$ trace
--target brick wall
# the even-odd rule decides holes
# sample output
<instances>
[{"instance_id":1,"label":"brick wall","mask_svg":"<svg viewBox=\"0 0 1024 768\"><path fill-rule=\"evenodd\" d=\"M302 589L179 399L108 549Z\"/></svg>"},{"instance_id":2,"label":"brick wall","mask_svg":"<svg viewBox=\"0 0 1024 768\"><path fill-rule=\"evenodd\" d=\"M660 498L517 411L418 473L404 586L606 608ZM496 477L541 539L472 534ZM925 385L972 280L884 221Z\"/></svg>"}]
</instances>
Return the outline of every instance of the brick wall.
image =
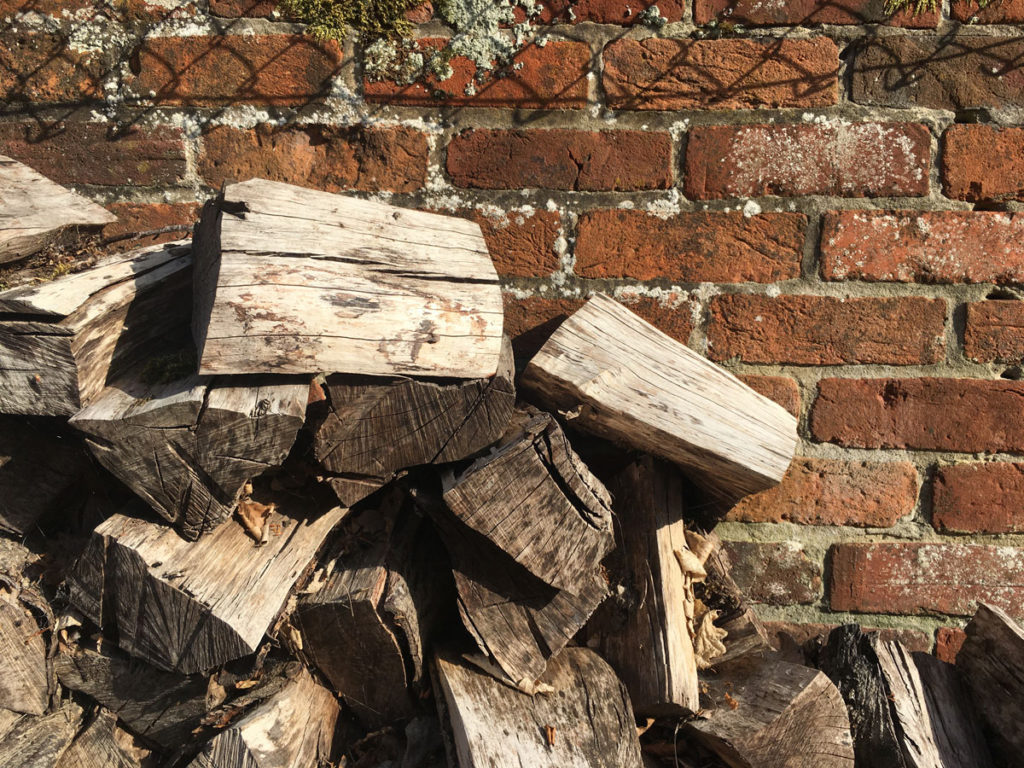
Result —
<instances>
[{"instance_id":1,"label":"brick wall","mask_svg":"<svg viewBox=\"0 0 1024 768\"><path fill-rule=\"evenodd\" d=\"M981 598L1024 614L1024 293L1024 127L1015 126L1024 110L1024 1L1002 0L985 8L957 0L938 14L884 16L881 0L668 0L658 5L668 24L657 31L635 23L644 4L635 0L557 0L544 10L541 41L523 49L510 75L468 88L475 68L456 58L452 80L411 85L364 81L357 44L319 44L276 16L270 0L119 0L107 6L84 0L0 0L0 153L13 156L108 205L134 227L190 221L196 205L224 181L257 175L334 191L345 190L472 217L483 226L506 287L507 326L525 356L592 290L609 291L666 332L724 365L800 417L800 455L782 486L741 503L721 528L736 561L736 575L776 629L798 622L805 633L848 619L901 631L919 646L954 652L958 627ZM432 19L417 27L428 46L446 30Z\"/></svg>"}]
</instances>

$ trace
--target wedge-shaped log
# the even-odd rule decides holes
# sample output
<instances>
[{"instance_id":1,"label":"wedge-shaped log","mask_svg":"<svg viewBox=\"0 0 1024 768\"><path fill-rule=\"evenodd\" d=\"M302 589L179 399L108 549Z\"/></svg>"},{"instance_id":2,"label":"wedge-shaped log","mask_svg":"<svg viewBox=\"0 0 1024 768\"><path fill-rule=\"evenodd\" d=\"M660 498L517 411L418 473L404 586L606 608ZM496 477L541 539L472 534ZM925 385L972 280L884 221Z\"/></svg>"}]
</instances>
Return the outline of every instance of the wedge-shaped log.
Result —
<instances>
[{"instance_id":1,"label":"wedge-shaped log","mask_svg":"<svg viewBox=\"0 0 1024 768\"><path fill-rule=\"evenodd\" d=\"M188 324L191 266L190 247L180 243L141 249L114 258L82 272L68 275L44 284L20 287L0 293L0 413L71 416L94 399L110 380L115 379L150 353L153 342Z\"/></svg>"},{"instance_id":2,"label":"wedge-shaped log","mask_svg":"<svg viewBox=\"0 0 1024 768\"><path fill-rule=\"evenodd\" d=\"M351 505L386 483L400 470L417 465L451 462L466 458L498 440L504 432L515 405L514 362L510 341L505 338L498 369L493 377L463 381L430 381L401 377L386 378L351 375L331 375L324 385L330 411L316 430L314 444L315 456L331 476L329 481L343 505Z\"/></svg>"},{"instance_id":3,"label":"wedge-shaped log","mask_svg":"<svg viewBox=\"0 0 1024 768\"><path fill-rule=\"evenodd\" d=\"M82 229L94 229L115 221L116 217L104 208L46 178L32 169L8 157L0 155L0 264L15 261L33 254L52 242L60 240L66 232Z\"/></svg>"},{"instance_id":4,"label":"wedge-shaped log","mask_svg":"<svg viewBox=\"0 0 1024 768\"><path fill-rule=\"evenodd\" d=\"M330 531L347 511L337 507L310 520L284 506L270 517L268 524L279 532L258 548L240 524L223 525L193 543L183 539L170 527L116 513L97 527L87 548L67 578L71 602L126 651L162 669L191 674L252 653L284 607L290 591L309 566Z\"/></svg>"},{"instance_id":5,"label":"wedge-shaped log","mask_svg":"<svg viewBox=\"0 0 1024 768\"><path fill-rule=\"evenodd\" d=\"M55 679L48 640L51 636L52 614L46 601L31 586L22 584L21 574L0 573L0 659L0 707L23 714L42 715L47 711L55 691Z\"/></svg>"},{"instance_id":6,"label":"wedge-shaped log","mask_svg":"<svg viewBox=\"0 0 1024 768\"><path fill-rule=\"evenodd\" d=\"M477 460L466 470L446 483L443 500L460 521L487 538L538 578L558 589L577 595L587 590L602 558L614 545L611 521L611 500L605 487L587 468L573 450L557 422L547 414L536 413L522 428L521 432L493 453Z\"/></svg>"},{"instance_id":7,"label":"wedge-shaped log","mask_svg":"<svg viewBox=\"0 0 1024 768\"><path fill-rule=\"evenodd\" d=\"M611 298L598 293L557 329L525 369L520 386L533 393L542 405L557 409L572 419L573 426L672 461L691 471L694 480L725 499L735 499L779 484L792 458L797 440L796 419L777 404L755 392L732 375L661 332Z\"/></svg>"},{"instance_id":8,"label":"wedge-shaped log","mask_svg":"<svg viewBox=\"0 0 1024 768\"><path fill-rule=\"evenodd\" d=\"M55 768L61 756L68 748L79 729L82 719L82 707L69 700L61 708L46 715L25 717L15 723L0 740L0 768Z\"/></svg>"},{"instance_id":9,"label":"wedge-shaped log","mask_svg":"<svg viewBox=\"0 0 1024 768\"><path fill-rule=\"evenodd\" d=\"M193 332L201 356L200 373L310 373L323 372L472 378L491 377L499 367L503 314L498 278L477 223L256 179L226 186L221 199L206 207L196 240L197 273Z\"/></svg>"},{"instance_id":10,"label":"wedge-shaped log","mask_svg":"<svg viewBox=\"0 0 1024 768\"><path fill-rule=\"evenodd\" d=\"M140 761L123 749L115 738L116 718L109 710L100 709L91 723L82 730L69 747L61 756L54 768L140 768Z\"/></svg>"},{"instance_id":11,"label":"wedge-shaped log","mask_svg":"<svg viewBox=\"0 0 1024 768\"><path fill-rule=\"evenodd\" d=\"M633 713L627 693L609 666L593 652L584 648L567 648L552 661L542 682L556 691L550 695L530 696L506 686L454 656L439 656L435 662L438 708L450 724L459 768L518 768L523 765L539 768L639 768L643 765ZM450 756L450 764L456 765L455 756Z\"/></svg>"},{"instance_id":12,"label":"wedge-shaped log","mask_svg":"<svg viewBox=\"0 0 1024 768\"><path fill-rule=\"evenodd\" d=\"M70 423L87 435L90 448L102 464L190 540L228 519L240 490L249 479L284 461L304 420L309 384L303 377L235 377L221 380L195 376L165 384L149 385L127 378L105 389L94 402L71 419Z\"/></svg>"}]
</instances>

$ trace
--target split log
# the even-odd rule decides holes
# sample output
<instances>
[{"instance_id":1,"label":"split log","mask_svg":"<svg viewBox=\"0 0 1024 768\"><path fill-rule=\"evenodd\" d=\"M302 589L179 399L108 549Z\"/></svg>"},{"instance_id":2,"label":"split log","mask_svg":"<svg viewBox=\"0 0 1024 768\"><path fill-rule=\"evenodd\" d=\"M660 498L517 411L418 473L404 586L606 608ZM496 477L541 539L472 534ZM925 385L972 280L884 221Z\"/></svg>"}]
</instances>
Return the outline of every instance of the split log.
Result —
<instances>
[{"instance_id":1,"label":"split log","mask_svg":"<svg viewBox=\"0 0 1024 768\"><path fill-rule=\"evenodd\" d=\"M95 229L117 220L113 214L82 196L57 184L30 168L8 157L0 155L0 264L15 261L33 254L55 241L59 241L65 233L82 229Z\"/></svg>"},{"instance_id":2,"label":"split log","mask_svg":"<svg viewBox=\"0 0 1024 768\"><path fill-rule=\"evenodd\" d=\"M20 287L0 293L0 413L71 416L94 399L109 382L128 370L149 353L154 342L181 327L187 327L188 299L191 283L191 259L188 246L179 243L141 249L114 258L85 271L62 277L44 284Z\"/></svg>"},{"instance_id":3,"label":"split log","mask_svg":"<svg viewBox=\"0 0 1024 768\"><path fill-rule=\"evenodd\" d=\"M549 414L535 413L526 423L519 434L490 455L480 458L461 474L445 482L444 500L454 515L464 524L491 541L531 573L557 589L578 595L588 589L601 560L614 544L611 521L611 500L605 487L586 467L572 449L563 431Z\"/></svg>"},{"instance_id":4,"label":"split log","mask_svg":"<svg viewBox=\"0 0 1024 768\"><path fill-rule=\"evenodd\" d=\"M77 704L69 701L61 708L49 714L37 717L25 717L14 725L0 742L0 768L54 768L62 754L66 751L78 731L82 718L82 710Z\"/></svg>"},{"instance_id":5,"label":"split log","mask_svg":"<svg viewBox=\"0 0 1024 768\"><path fill-rule=\"evenodd\" d=\"M509 688L464 662L450 657L438 657L435 664L438 694L436 698L442 719L451 724L459 768L518 768L523 765L538 768L639 768L643 766L633 712L625 688L608 665L598 656L585 648L568 648L552 660L542 682L556 691L550 695L531 696ZM456 765L455 757L450 755L450 764Z\"/></svg>"},{"instance_id":6,"label":"split log","mask_svg":"<svg viewBox=\"0 0 1024 768\"><path fill-rule=\"evenodd\" d=\"M727 499L734 499L772 487L781 480L793 456L797 440L796 419L777 404L760 395L721 368L661 332L612 299L598 293L559 327L528 365L520 383L544 405L561 411L578 428L669 460L692 472L693 480Z\"/></svg>"},{"instance_id":7,"label":"split log","mask_svg":"<svg viewBox=\"0 0 1024 768\"><path fill-rule=\"evenodd\" d=\"M101 709L91 723L79 734L57 762L56 768L139 768L140 764L139 760L122 748L115 739L116 717L108 711Z\"/></svg>"},{"instance_id":8,"label":"split log","mask_svg":"<svg viewBox=\"0 0 1024 768\"><path fill-rule=\"evenodd\" d=\"M329 413L315 431L314 450L316 458L333 477L328 480L343 505L350 506L392 479L399 470L413 466L457 461L468 457L498 440L507 426L515 404L514 363L510 341L506 338L503 344L498 370L492 378L450 382L417 380L406 377L385 378L350 375L331 375L323 386L329 402Z\"/></svg>"},{"instance_id":9,"label":"split log","mask_svg":"<svg viewBox=\"0 0 1024 768\"><path fill-rule=\"evenodd\" d=\"M196 238L197 271L193 333L200 355L200 373L312 373L323 372L468 378L490 377L498 369L502 340L503 309L498 280L479 226L470 221L256 179L226 186L221 199L207 205Z\"/></svg>"},{"instance_id":10,"label":"split log","mask_svg":"<svg viewBox=\"0 0 1024 768\"><path fill-rule=\"evenodd\" d=\"M53 616L48 604L35 588L22 583L21 573L5 573L0 570L0 660L0 702L3 708L24 714L41 715L47 711L56 689L51 653Z\"/></svg>"},{"instance_id":11,"label":"split log","mask_svg":"<svg viewBox=\"0 0 1024 768\"><path fill-rule=\"evenodd\" d=\"M88 436L87 443L99 462L188 538L192 540L226 520L235 507L242 487L253 477L284 461L303 423L309 388L308 381L287 377L234 377L217 381L193 376L161 384L146 384L132 377L105 388L92 404L73 417L69 422Z\"/></svg>"},{"instance_id":12,"label":"split log","mask_svg":"<svg viewBox=\"0 0 1024 768\"><path fill-rule=\"evenodd\" d=\"M172 528L116 513L96 528L87 548L67 578L70 602L127 652L162 669L189 674L207 669L254 652L264 635L282 611L290 591L309 566L330 531L348 511L337 507L309 520L285 506L270 517L269 528L280 532L258 547L239 524L223 525L195 542L184 541Z\"/></svg>"}]
</instances>

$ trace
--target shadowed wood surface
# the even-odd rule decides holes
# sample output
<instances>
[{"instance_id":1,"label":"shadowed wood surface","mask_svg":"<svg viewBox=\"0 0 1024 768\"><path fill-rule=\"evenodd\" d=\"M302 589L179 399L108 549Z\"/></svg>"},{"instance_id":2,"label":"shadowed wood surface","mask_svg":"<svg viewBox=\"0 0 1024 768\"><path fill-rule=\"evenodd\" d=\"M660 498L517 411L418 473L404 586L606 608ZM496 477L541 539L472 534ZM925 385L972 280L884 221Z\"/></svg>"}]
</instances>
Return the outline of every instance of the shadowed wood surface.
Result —
<instances>
[{"instance_id":1,"label":"shadowed wood surface","mask_svg":"<svg viewBox=\"0 0 1024 768\"><path fill-rule=\"evenodd\" d=\"M24 583L20 572L7 572L0 568L0 675L0 706L18 713L34 715L41 715L45 713L55 692L55 681L49 643L52 636L53 615L46 600L31 586Z\"/></svg>"},{"instance_id":2,"label":"shadowed wood surface","mask_svg":"<svg viewBox=\"0 0 1024 768\"><path fill-rule=\"evenodd\" d=\"M55 768L140 768L139 760L120 747L115 738L116 718L111 712L101 709L97 713L93 721L81 731L57 763Z\"/></svg>"},{"instance_id":3,"label":"shadowed wood surface","mask_svg":"<svg viewBox=\"0 0 1024 768\"><path fill-rule=\"evenodd\" d=\"M53 768L70 745L77 732L82 720L82 708L73 702L69 701L56 711L40 716L23 716L0 740L0 768Z\"/></svg>"}]
</instances>

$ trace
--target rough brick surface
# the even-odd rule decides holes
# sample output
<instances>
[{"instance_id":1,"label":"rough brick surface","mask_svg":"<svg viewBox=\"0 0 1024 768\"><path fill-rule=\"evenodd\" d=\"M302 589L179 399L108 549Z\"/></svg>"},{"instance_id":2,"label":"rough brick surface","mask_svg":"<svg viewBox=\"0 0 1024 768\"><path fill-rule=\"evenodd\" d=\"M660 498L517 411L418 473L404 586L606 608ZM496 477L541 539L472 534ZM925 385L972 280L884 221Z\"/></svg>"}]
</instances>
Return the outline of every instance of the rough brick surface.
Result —
<instances>
[{"instance_id":1,"label":"rough brick surface","mask_svg":"<svg viewBox=\"0 0 1024 768\"><path fill-rule=\"evenodd\" d=\"M513 68L504 76L490 76L481 83L475 82L476 68L468 58L456 57L450 61L454 76L442 81L432 76L424 82L401 84L385 80L363 81L366 100L413 106L496 106L547 109L583 108L587 101L587 76L591 55L587 44L575 42L551 42L544 46L527 45L514 57ZM440 46L445 41L430 37L419 42L425 48ZM472 93L466 94L467 87L473 82Z\"/></svg>"},{"instance_id":2,"label":"rough brick surface","mask_svg":"<svg viewBox=\"0 0 1024 768\"><path fill-rule=\"evenodd\" d=\"M447 171L455 184L465 187L492 188L511 188L530 187L579 191L638 189L664 189L672 182L671 139L669 133L641 131L493 130L479 129L462 132L450 141L447 153Z\"/></svg>"},{"instance_id":3,"label":"rough brick surface","mask_svg":"<svg viewBox=\"0 0 1024 768\"><path fill-rule=\"evenodd\" d=\"M513 277L546 277L558 269L560 258L556 250L556 242L560 232L561 215L556 211L511 212L503 216L489 216L476 211L468 216L480 224L491 256L499 275Z\"/></svg>"},{"instance_id":4,"label":"rough brick surface","mask_svg":"<svg viewBox=\"0 0 1024 768\"><path fill-rule=\"evenodd\" d=\"M271 18L279 4L277 0L209 0L209 10L212 15L221 17L232 18L250 17L265 18Z\"/></svg>"},{"instance_id":5,"label":"rough brick surface","mask_svg":"<svg viewBox=\"0 0 1024 768\"><path fill-rule=\"evenodd\" d=\"M1003 462L949 465L940 467L935 476L932 521L937 530L973 533L1024 533L1024 464Z\"/></svg>"},{"instance_id":6,"label":"rough brick surface","mask_svg":"<svg viewBox=\"0 0 1024 768\"><path fill-rule=\"evenodd\" d=\"M930 134L924 125L901 123L827 124L721 126L696 127L690 133L686 151L684 186L688 197L700 199L727 197L749 197L765 195L796 196L817 194L855 197L872 196L919 196L927 194L930 159Z\"/></svg>"},{"instance_id":7,"label":"rough brick surface","mask_svg":"<svg viewBox=\"0 0 1024 768\"><path fill-rule=\"evenodd\" d=\"M950 5L950 17L958 21L979 24L1017 24L1024 23L1024 0L1003 0L987 3L985 8L981 8L976 0L958 0Z\"/></svg>"},{"instance_id":8,"label":"rough brick surface","mask_svg":"<svg viewBox=\"0 0 1024 768\"><path fill-rule=\"evenodd\" d=\"M101 232L104 237L109 238L178 226L193 227L199 218L199 203L160 204L117 203L106 206L119 220L105 226ZM178 231L119 241L116 247L120 249L181 239L189 237L189 232Z\"/></svg>"},{"instance_id":9,"label":"rough brick surface","mask_svg":"<svg viewBox=\"0 0 1024 768\"><path fill-rule=\"evenodd\" d=\"M842 299L822 296L796 295L769 296L748 294L734 294L714 297L711 302L708 330L708 355L715 360L737 359L750 363L784 363L818 365L859 364L924 364L938 362L944 356L944 329L946 306L944 300L919 297Z\"/></svg>"},{"instance_id":10,"label":"rough brick surface","mask_svg":"<svg viewBox=\"0 0 1024 768\"><path fill-rule=\"evenodd\" d=\"M767 621L762 623L774 648L785 651L791 644L802 646L809 641L824 640L833 629L837 628L840 624L809 623L803 624L775 621ZM911 651L929 652L932 648L932 641L928 634L919 630L863 627L864 631L875 632L882 641L899 641Z\"/></svg>"},{"instance_id":11,"label":"rough brick surface","mask_svg":"<svg viewBox=\"0 0 1024 768\"><path fill-rule=\"evenodd\" d=\"M980 362L1018 362L1024 359L1024 302L1003 300L972 303L967 305L965 336L965 352L970 359Z\"/></svg>"},{"instance_id":12,"label":"rough brick surface","mask_svg":"<svg viewBox=\"0 0 1024 768\"><path fill-rule=\"evenodd\" d=\"M810 25L826 24L849 25L873 23L914 28L935 28L941 15L935 10L927 10L919 14L906 10L893 15L886 13L884 0L790 0L783 2L764 2L760 0L694 0L694 21L701 25L712 21L727 22L749 26Z\"/></svg>"},{"instance_id":13,"label":"rough brick surface","mask_svg":"<svg viewBox=\"0 0 1024 768\"><path fill-rule=\"evenodd\" d=\"M944 191L948 197L975 202L984 201L1024 200L1024 128L1002 128L986 125L953 125L944 135L941 165Z\"/></svg>"},{"instance_id":14,"label":"rough brick surface","mask_svg":"<svg viewBox=\"0 0 1024 768\"><path fill-rule=\"evenodd\" d=\"M73 13L95 7L97 0L0 0L0 19L4 19L19 13L31 12L51 16L59 16L64 12Z\"/></svg>"},{"instance_id":15,"label":"rough brick surface","mask_svg":"<svg viewBox=\"0 0 1024 768\"><path fill-rule=\"evenodd\" d=\"M857 54L852 65L852 97L857 103L895 107L917 106L951 110L984 107L1024 106L1024 41L1019 37L1003 37L968 35L933 37L887 35L872 37Z\"/></svg>"},{"instance_id":16,"label":"rough brick surface","mask_svg":"<svg viewBox=\"0 0 1024 768\"><path fill-rule=\"evenodd\" d=\"M728 541L723 544L732 565L730 573L744 595L753 602L775 605L805 604L817 601L821 594L822 583L820 566L808 559L798 542L775 542L771 543Z\"/></svg>"},{"instance_id":17,"label":"rough brick surface","mask_svg":"<svg viewBox=\"0 0 1024 768\"><path fill-rule=\"evenodd\" d=\"M838 49L831 39L820 37L809 40L776 40L765 42L749 39L689 40L658 38L616 40L603 51L603 84L610 108L631 110L736 109L761 107L782 108L827 106L836 103L838 98Z\"/></svg>"},{"instance_id":18,"label":"rough brick surface","mask_svg":"<svg viewBox=\"0 0 1024 768\"><path fill-rule=\"evenodd\" d=\"M69 47L68 40L60 35L8 30L0 30L0 102L73 103L99 100L103 98L102 82L115 66L114 52L89 51L77 51Z\"/></svg>"},{"instance_id":19,"label":"rough brick surface","mask_svg":"<svg viewBox=\"0 0 1024 768\"><path fill-rule=\"evenodd\" d=\"M918 474L910 462L883 462L849 461L809 458L796 458L779 486L742 499L728 514L727 520L746 522L789 522L807 525L842 525L887 528L914 511L918 488Z\"/></svg>"},{"instance_id":20,"label":"rough brick surface","mask_svg":"<svg viewBox=\"0 0 1024 768\"><path fill-rule=\"evenodd\" d=\"M692 305L682 300L679 296L669 295L664 302L648 297L636 297L628 295L616 297L622 304L669 336L683 344L687 344L693 328L693 316Z\"/></svg>"},{"instance_id":21,"label":"rough brick surface","mask_svg":"<svg viewBox=\"0 0 1024 768\"><path fill-rule=\"evenodd\" d=\"M422 188L426 180L428 157L428 140L421 131L405 127L337 127L322 125L291 126L282 128L262 125L251 131L225 126L215 127L204 135L199 163L199 173L209 185L218 188L224 183L258 177L336 192L346 188L368 191L414 192Z\"/></svg>"},{"instance_id":22,"label":"rough brick surface","mask_svg":"<svg viewBox=\"0 0 1024 768\"><path fill-rule=\"evenodd\" d=\"M811 411L810 426L815 439L852 447L938 450L967 452L1024 451L1024 410L1021 405L1024 394L1024 381L924 378L890 379L827 379L819 381L819 393Z\"/></svg>"},{"instance_id":23,"label":"rough brick surface","mask_svg":"<svg viewBox=\"0 0 1024 768\"><path fill-rule=\"evenodd\" d=\"M940 627L936 633L936 640L935 655L942 661L952 664L956 663L956 658L962 646L966 639L966 634L964 630L956 627Z\"/></svg>"},{"instance_id":24,"label":"rough brick surface","mask_svg":"<svg viewBox=\"0 0 1024 768\"><path fill-rule=\"evenodd\" d=\"M665 219L636 210L613 209L594 211L581 216L577 236L575 274L589 278L631 278L640 280L667 279L682 282L774 282L798 277L807 218L801 214L773 213L747 217L740 213L698 212L681 214Z\"/></svg>"},{"instance_id":25,"label":"rough brick surface","mask_svg":"<svg viewBox=\"0 0 1024 768\"><path fill-rule=\"evenodd\" d=\"M684 0L549 0L543 4L542 12L534 19L538 23L572 23L589 22L630 26L637 23L644 12L652 6L657 6L659 17L671 23L681 21L684 13Z\"/></svg>"},{"instance_id":26,"label":"rough brick surface","mask_svg":"<svg viewBox=\"0 0 1024 768\"><path fill-rule=\"evenodd\" d=\"M782 376L748 375L739 375L738 378L757 392L780 405L793 415L798 417L800 410L800 392L796 381L790 378Z\"/></svg>"},{"instance_id":27,"label":"rough brick surface","mask_svg":"<svg viewBox=\"0 0 1024 768\"><path fill-rule=\"evenodd\" d=\"M535 353L566 318L585 303L585 299L531 297L522 299L506 292L503 296L504 310L504 332L511 337L514 351L517 356L523 358L530 357Z\"/></svg>"},{"instance_id":28,"label":"rough brick surface","mask_svg":"<svg viewBox=\"0 0 1024 768\"><path fill-rule=\"evenodd\" d=\"M185 171L185 156L181 130L169 127L144 128L134 127L119 134L112 134L112 125L72 122L49 125L33 122L0 123L0 152L28 165L57 183L107 186L130 185L143 186L180 184Z\"/></svg>"},{"instance_id":29,"label":"rough brick surface","mask_svg":"<svg viewBox=\"0 0 1024 768\"><path fill-rule=\"evenodd\" d=\"M1024 569L1024 550L1012 547L938 543L835 544L831 549L830 605L833 610L871 613L900 614L936 613L965 616L974 614L979 600L992 603L1019 619L1024 613L1024 587L1020 576Z\"/></svg>"},{"instance_id":30,"label":"rough brick surface","mask_svg":"<svg viewBox=\"0 0 1024 768\"><path fill-rule=\"evenodd\" d=\"M980 211L838 211L824 215L820 247L822 277L827 280L854 280L933 283L978 282L1017 283L1024 281L1024 214Z\"/></svg>"},{"instance_id":31,"label":"rough brick surface","mask_svg":"<svg viewBox=\"0 0 1024 768\"><path fill-rule=\"evenodd\" d=\"M150 37L132 54L131 65L132 74L127 84L139 99L165 105L222 105L240 103L275 105L303 104L325 94L342 61L341 48L334 42L320 43L307 36L297 35L242 35L171 37Z\"/></svg>"}]
</instances>

